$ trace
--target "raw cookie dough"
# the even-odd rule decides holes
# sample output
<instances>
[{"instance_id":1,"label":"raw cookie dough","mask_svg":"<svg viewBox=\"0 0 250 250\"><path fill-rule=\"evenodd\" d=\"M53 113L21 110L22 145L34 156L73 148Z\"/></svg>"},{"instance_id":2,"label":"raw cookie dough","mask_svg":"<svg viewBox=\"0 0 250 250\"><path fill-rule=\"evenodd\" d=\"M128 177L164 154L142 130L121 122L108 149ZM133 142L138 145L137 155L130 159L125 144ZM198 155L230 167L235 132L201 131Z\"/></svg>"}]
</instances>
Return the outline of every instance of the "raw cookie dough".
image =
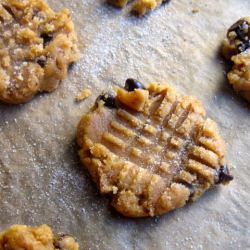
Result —
<instances>
[{"instance_id":1,"label":"raw cookie dough","mask_svg":"<svg viewBox=\"0 0 250 250\"><path fill-rule=\"evenodd\" d=\"M0 101L13 104L23 103L28 101L38 92L46 91L50 92L56 89L60 81L66 77L69 65L77 60L79 56L77 45L77 39L73 23L71 20L69 9L64 9L57 13L50 9L48 5L42 0L0 0L0 56L1 60L0 65Z\"/></svg>"},{"instance_id":2,"label":"raw cookie dough","mask_svg":"<svg viewBox=\"0 0 250 250\"><path fill-rule=\"evenodd\" d=\"M46 225L42 225L37 227L31 227L24 225L14 225L5 231L0 233L0 250L59 250L78 250L79 246L73 237L65 234L58 235L54 235L50 227Z\"/></svg>"},{"instance_id":3,"label":"raw cookie dough","mask_svg":"<svg viewBox=\"0 0 250 250\"><path fill-rule=\"evenodd\" d=\"M227 37L224 41L223 46L223 54L225 58L233 62L233 66L232 70L228 74L228 80L235 90L237 92L247 100L250 102L250 17L246 17L241 19L231 26L228 31Z\"/></svg>"},{"instance_id":4,"label":"raw cookie dough","mask_svg":"<svg viewBox=\"0 0 250 250\"><path fill-rule=\"evenodd\" d=\"M82 118L78 126L77 139L80 149L79 154L82 162L88 170L102 193L112 195L112 204L121 214L131 217L140 217L160 215L183 206L189 201L194 201L208 189L215 184L226 183L233 179L225 163L225 147L224 142L220 136L215 122L205 116L205 111L201 103L195 97L187 96L181 97L169 85L151 84L146 88L139 82L133 79L127 79L125 89L118 89L116 97L108 93L100 96L92 110Z\"/></svg>"},{"instance_id":5,"label":"raw cookie dough","mask_svg":"<svg viewBox=\"0 0 250 250\"><path fill-rule=\"evenodd\" d=\"M132 12L133 12L139 15L143 15L152 10L156 8L162 4L162 3L169 2L169 0L137 0L133 3L132 8ZM125 6L128 2L128 0L108 0L109 3L117 7L121 8Z\"/></svg>"}]
</instances>

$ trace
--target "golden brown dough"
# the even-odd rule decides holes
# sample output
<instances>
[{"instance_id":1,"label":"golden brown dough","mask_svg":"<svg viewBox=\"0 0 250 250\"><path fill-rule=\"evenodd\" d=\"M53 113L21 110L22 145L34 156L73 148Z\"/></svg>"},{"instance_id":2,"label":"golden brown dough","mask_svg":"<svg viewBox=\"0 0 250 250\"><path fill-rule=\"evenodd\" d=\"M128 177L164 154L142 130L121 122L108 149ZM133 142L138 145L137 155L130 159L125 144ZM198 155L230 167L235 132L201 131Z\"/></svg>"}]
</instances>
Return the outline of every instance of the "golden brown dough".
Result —
<instances>
[{"instance_id":1,"label":"golden brown dough","mask_svg":"<svg viewBox=\"0 0 250 250\"><path fill-rule=\"evenodd\" d=\"M0 233L0 250L78 250L79 246L73 237L65 234L58 235L54 235L50 227L46 225L42 225L37 227L31 227L24 225L13 225L8 229Z\"/></svg>"},{"instance_id":2,"label":"golden brown dough","mask_svg":"<svg viewBox=\"0 0 250 250\"><path fill-rule=\"evenodd\" d=\"M232 70L227 74L229 82L233 85L234 90L237 92L248 101L250 102L250 49L248 49L248 50L232 57L231 60L232 60L234 64Z\"/></svg>"},{"instance_id":3,"label":"golden brown dough","mask_svg":"<svg viewBox=\"0 0 250 250\"><path fill-rule=\"evenodd\" d=\"M66 77L69 65L78 59L79 53L77 47L77 38L74 30L74 26L68 9L64 9L57 13L50 9L44 0L0 0L0 56L1 60L0 65L0 101L13 104L24 103L31 99L36 93L45 91L49 92L56 89L60 81Z\"/></svg>"},{"instance_id":4,"label":"golden brown dough","mask_svg":"<svg viewBox=\"0 0 250 250\"><path fill-rule=\"evenodd\" d=\"M250 102L250 17L242 18L230 27L227 34L227 38L224 40L223 47L223 54L225 58L233 62L233 66L232 70L228 74L228 79L230 83L233 87L236 92L237 92L247 100Z\"/></svg>"},{"instance_id":5,"label":"golden brown dough","mask_svg":"<svg viewBox=\"0 0 250 250\"><path fill-rule=\"evenodd\" d=\"M116 96L107 93L102 95L98 98L97 103L89 113L83 116L78 126L77 139L80 149L79 154L82 162L88 170L102 193L112 195L112 205L123 215L131 217L142 217L159 215L183 206L190 200L195 200L214 184L229 182L232 178L225 164L225 147L224 142L220 136L215 122L205 116L205 111L199 100L190 96L180 97L170 85L151 84L146 88L140 83L133 79L127 79L125 89L118 89Z\"/></svg>"}]
</instances>

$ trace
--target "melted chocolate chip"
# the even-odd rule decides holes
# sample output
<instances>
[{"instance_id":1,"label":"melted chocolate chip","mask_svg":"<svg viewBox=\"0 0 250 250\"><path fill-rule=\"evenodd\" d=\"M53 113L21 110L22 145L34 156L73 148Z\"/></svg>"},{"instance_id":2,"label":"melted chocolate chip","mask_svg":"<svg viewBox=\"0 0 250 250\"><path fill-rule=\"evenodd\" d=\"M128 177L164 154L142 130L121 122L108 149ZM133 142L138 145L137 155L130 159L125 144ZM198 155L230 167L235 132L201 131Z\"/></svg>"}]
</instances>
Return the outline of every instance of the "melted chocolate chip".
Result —
<instances>
[{"instance_id":1,"label":"melted chocolate chip","mask_svg":"<svg viewBox=\"0 0 250 250\"><path fill-rule=\"evenodd\" d=\"M233 180L233 176L230 174L228 169L227 166L221 166L218 171L218 179L216 183L216 184L225 183L229 182L229 181Z\"/></svg>"},{"instance_id":2,"label":"melted chocolate chip","mask_svg":"<svg viewBox=\"0 0 250 250\"><path fill-rule=\"evenodd\" d=\"M105 93L101 95L97 98L97 102L101 100L103 101L105 106L111 108L117 108L117 106L116 99L114 95L110 93Z\"/></svg>"},{"instance_id":3,"label":"melted chocolate chip","mask_svg":"<svg viewBox=\"0 0 250 250\"><path fill-rule=\"evenodd\" d=\"M51 34L43 33L39 36L43 39L43 44L45 48L49 43L50 43L53 38L53 36Z\"/></svg>"},{"instance_id":4,"label":"melted chocolate chip","mask_svg":"<svg viewBox=\"0 0 250 250\"><path fill-rule=\"evenodd\" d=\"M125 90L130 91L128 92L133 91L136 89L145 89L144 85L135 79L130 78L126 80L125 85Z\"/></svg>"}]
</instances>

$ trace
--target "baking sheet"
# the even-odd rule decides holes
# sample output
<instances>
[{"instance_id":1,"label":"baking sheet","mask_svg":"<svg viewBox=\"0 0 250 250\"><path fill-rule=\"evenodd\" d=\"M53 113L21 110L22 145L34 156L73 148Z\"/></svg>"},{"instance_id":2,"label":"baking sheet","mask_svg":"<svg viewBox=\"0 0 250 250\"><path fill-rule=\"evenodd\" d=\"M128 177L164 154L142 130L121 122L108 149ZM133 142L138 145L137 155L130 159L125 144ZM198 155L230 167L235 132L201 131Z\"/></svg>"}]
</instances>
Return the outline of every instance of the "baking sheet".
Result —
<instances>
[{"instance_id":1,"label":"baking sheet","mask_svg":"<svg viewBox=\"0 0 250 250\"><path fill-rule=\"evenodd\" d=\"M79 39L81 54L81 59L72 69L67 79L63 81L58 90L50 94L41 94L25 105L13 106L0 105L0 230L16 223L21 223L33 225L47 223L57 231L69 232L76 236L82 249L246 249L250 249L250 180L249 152L250 142L250 105L235 95L225 78L227 66L219 54L220 45L227 28L240 17L248 15L250 8L250 0L197 0L193 1L181 0L173 0L144 18L136 18L128 15L128 7L121 11L110 7L100 0L49 0L50 5L57 10L65 6L71 9ZM109 205L107 197L100 196L95 186L91 181L87 173L80 165L76 150L75 137L76 126L82 114L87 111L101 91L115 85L123 86L128 77L134 77L145 83L152 81L168 82L181 92L198 96L206 106L208 115L218 122L228 147L228 160L233 169L235 180L228 186L211 190L197 202L158 218L138 219L126 219L116 213ZM79 91L89 86L94 94L84 102L75 103L74 98ZM191 13L196 7L200 12Z\"/></svg>"}]
</instances>

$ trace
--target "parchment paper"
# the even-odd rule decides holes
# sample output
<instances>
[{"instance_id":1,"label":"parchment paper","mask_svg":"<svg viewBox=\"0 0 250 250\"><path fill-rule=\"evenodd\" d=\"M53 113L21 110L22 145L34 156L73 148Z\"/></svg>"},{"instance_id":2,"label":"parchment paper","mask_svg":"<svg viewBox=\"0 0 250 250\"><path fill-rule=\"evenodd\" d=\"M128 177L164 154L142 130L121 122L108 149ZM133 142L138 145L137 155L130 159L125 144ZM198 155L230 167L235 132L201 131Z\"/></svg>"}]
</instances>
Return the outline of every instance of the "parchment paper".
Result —
<instances>
[{"instance_id":1,"label":"parchment paper","mask_svg":"<svg viewBox=\"0 0 250 250\"><path fill-rule=\"evenodd\" d=\"M250 111L249 104L235 94L227 82L225 75L227 66L219 54L220 46L228 27L240 17L249 15L250 0L173 0L144 18L138 18L128 15L128 7L121 11L110 7L100 0L49 0L50 5L57 10L65 6L72 10L72 14L78 34L82 57L56 91L50 94L41 94L25 105L13 106L0 105L0 229L4 229L12 224L21 223L34 225L46 223L53 227L56 232L61 231L71 233L77 237L82 249L233 249L250 249L250 162ZM117 214L108 204L108 197L100 196L95 186L79 162L75 140L76 127L81 116L92 104L99 93L115 84L122 86L128 77L134 77L145 83L152 81L169 82L182 93L198 96L206 106L208 115L219 123L222 134L228 146L228 161L233 168L234 180L229 186L213 189L196 202L159 218L137 219L127 219ZM94 94L90 98L79 104L75 103L74 98L79 91L89 86ZM195 14L191 12L195 7L200 11Z\"/></svg>"}]
</instances>

